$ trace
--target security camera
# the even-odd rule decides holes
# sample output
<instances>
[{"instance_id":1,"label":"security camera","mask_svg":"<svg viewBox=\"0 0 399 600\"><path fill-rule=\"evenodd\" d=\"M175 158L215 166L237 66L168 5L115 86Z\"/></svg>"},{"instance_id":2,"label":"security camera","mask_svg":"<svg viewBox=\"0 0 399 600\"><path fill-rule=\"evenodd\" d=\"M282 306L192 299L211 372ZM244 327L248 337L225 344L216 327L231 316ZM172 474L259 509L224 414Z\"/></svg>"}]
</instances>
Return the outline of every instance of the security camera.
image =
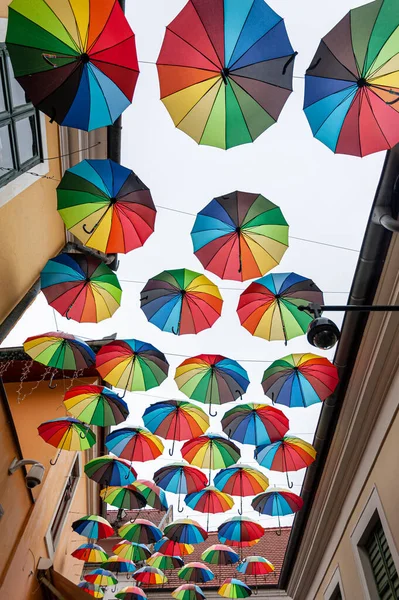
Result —
<instances>
[{"instance_id":1,"label":"security camera","mask_svg":"<svg viewBox=\"0 0 399 600\"><path fill-rule=\"evenodd\" d=\"M336 324L328 318L322 317L318 317L311 322L308 328L307 335L308 342L315 347L324 350L328 350L334 347L340 337L340 332Z\"/></svg>"},{"instance_id":2,"label":"security camera","mask_svg":"<svg viewBox=\"0 0 399 600\"><path fill-rule=\"evenodd\" d=\"M30 459L24 459L19 461L15 458L11 464L8 471L10 475L14 474L16 470L24 466L28 465L32 465L31 469L30 469L25 478L26 480L26 486L30 489L34 488L41 484L44 476L45 468L40 462Z\"/></svg>"}]
</instances>

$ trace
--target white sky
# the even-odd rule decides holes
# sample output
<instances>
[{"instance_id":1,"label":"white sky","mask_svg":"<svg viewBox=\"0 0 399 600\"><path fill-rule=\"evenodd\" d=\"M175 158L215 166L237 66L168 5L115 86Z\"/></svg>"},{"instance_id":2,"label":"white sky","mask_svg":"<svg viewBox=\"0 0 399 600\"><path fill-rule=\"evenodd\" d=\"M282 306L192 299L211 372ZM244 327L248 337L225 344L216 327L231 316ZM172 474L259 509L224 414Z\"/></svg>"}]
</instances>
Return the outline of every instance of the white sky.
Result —
<instances>
[{"instance_id":1,"label":"white sky","mask_svg":"<svg viewBox=\"0 0 399 600\"><path fill-rule=\"evenodd\" d=\"M159 97L159 89L156 68L153 64L141 64L141 73L132 106L123 115L122 164L133 169L150 188L156 205L190 213L198 212L214 197L237 190L262 194L281 207L293 236L355 249L360 248L384 157L380 154L361 159L335 155L313 137L302 109L304 84L303 75L311 61L320 40L352 7L362 5L361 1L337 0L322 3L318 0L272 0L269 5L284 17L293 48L299 52L295 64L294 92L289 99L277 124L264 133L255 143L226 151L197 145L193 140L175 128ZM79 324L56 315L59 330L94 339L116 332L119 338L133 337L152 343L166 354L171 366L169 380L147 394L127 394L131 414L129 425L142 425L141 416L147 406L158 398L185 398L178 391L173 379L175 367L186 357L202 353L219 353L240 361L249 373L251 384L244 401L265 401L261 386L262 375L269 362L291 353L312 351L304 336L290 341L287 348L281 342L269 342L252 336L240 326L236 311L239 292L227 288L242 290L248 285L220 280L212 274L207 274L220 288L225 301L222 318L211 329L194 336L177 337L159 330L148 322L140 309L140 291L149 278L165 269L186 268L202 271L202 266L193 254L190 233L195 217L159 208L155 233L142 248L120 258L119 278L123 288L122 306L111 319L96 325ZM345 303L358 257L358 253L291 239L289 248L276 272L295 272L313 279L325 293L326 303ZM185 0L127 0L126 14L136 34L139 60L155 64L166 26L185 4ZM41 294L8 337L2 346L20 346L26 337L55 329L54 313ZM290 432L311 442L320 411L320 405L305 409L284 409L290 420ZM135 464L141 478L152 478L153 472L170 461L167 452L172 442L166 442L165 458L143 465ZM209 431L220 432L219 419L233 404L219 408ZM241 446L243 463L254 463L252 446ZM237 512L211 516L210 530ZM285 486L285 474L269 472L271 484ZM290 474L298 494L305 471ZM189 509L181 516L190 516L205 525L206 517ZM244 513L257 519L248 499L244 501ZM261 516L260 520L265 527L278 524L274 518ZM168 500L177 502L177 496L169 493ZM172 460L179 460L178 444ZM340 324L340 316L333 313L332 318ZM285 518L281 523L290 524L292 518Z\"/></svg>"}]
</instances>

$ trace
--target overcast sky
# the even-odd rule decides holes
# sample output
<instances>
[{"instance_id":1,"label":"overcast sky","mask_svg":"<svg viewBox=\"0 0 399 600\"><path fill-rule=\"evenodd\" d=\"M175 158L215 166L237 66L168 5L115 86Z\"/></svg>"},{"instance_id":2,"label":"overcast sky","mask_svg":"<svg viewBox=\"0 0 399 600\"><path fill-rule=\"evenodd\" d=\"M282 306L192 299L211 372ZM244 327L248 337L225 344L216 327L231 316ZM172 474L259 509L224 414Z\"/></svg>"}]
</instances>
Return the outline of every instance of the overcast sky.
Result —
<instances>
[{"instance_id":1,"label":"overcast sky","mask_svg":"<svg viewBox=\"0 0 399 600\"><path fill-rule=\"evenodd\" d=\"M183 398L173 381L174 369L186 357L202 353L220 353L240 361L249 373L251 384L244 401L264 401L261 382L263 372L270 362L293 352L312 351L304 336L290 341L287 346L253 337L240 326L236 311L239 294L248 284L222 281L212 274L207 274L220 288L225 301L222 318L210 329L196 336L177 337L160 331L148 322L140 309L140 291L147 279L165 269L186 268L202 271L201 265L192 252L190 233L196 212L200 210L214 197L237 190L262 194L280 206L290 226L290 246L276 272L296 272L312 279L324 291L326 303L345 303L358 258L357 252L301 241L297 238L359 250L384 158L383 153L362 159L335 155L313 137L302 109L305 70L310 63L320 40L350 9L363 3L340 0L325 2L318 0L274 0L270 6L284 17L293 48L299 53L295 63L294 92L289 99L278 122L253 143L226 151L198 145L175 127L160 99L157 75L155 64L166 26L185 4L185 0L127 0L126 13L136 35L141 72L133 103L123 116L122 163L133 170L150 187L158 212L155 233L142 248L120 258L119 278L123 287L123 304L113 318L97 325L83 325L54 316L43 295L39 296L8 337L3 346L21 345L25 338L56 328L91 339L117 332L119 339L132 337L152 343L166 354L171 365L169 380L147 394L127 394L131 413L129 424L142 425L141 416L146 406L160 398ZM305 409L285 409L291 425L290 433L311 441L318 417L320 406ZM136 466L140 477L151 478L154 471L168 462L168 457L154 462ZM242 462L253 463L253 446L243 446ZM271 484L285 485L285 474L269 473ZM217 433L224 408L219 408L210 430ZM299 492L304 471L291 475L295 484L294 491ZM211 517L211 529L228 517L227 514ZM205 523L206 517L188 510L184 514ZM276 520L261 516L263 526L274 526ZM250 515L250 500L245 500L244 509ZM168 495L172 502L177 496ZM175 461L180 453L175 450Z\"/></svg>"}]
</instances>

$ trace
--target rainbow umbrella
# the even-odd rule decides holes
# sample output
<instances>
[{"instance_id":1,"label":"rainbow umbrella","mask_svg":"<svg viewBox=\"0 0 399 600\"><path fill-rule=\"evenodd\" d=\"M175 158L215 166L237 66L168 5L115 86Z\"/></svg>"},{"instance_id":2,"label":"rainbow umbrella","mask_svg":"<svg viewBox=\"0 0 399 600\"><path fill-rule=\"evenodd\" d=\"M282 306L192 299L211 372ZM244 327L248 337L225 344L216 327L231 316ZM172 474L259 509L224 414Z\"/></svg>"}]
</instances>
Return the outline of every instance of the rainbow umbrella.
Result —
<instances>
[{"instance_id":1,"label":"rainbow umbrella","mask_svg":"<svg viewBox=\"0 0 399 600\"><path fill-rule=\"evenodd\" d=\"M197 143L227 149L241 144L250 143L276 122L284 105L292 90L292 76L295 54L288 38L283 19L264 2L236 2L232 0L191 0L168 26L157 64L162 100L176 126L194 139Z\"/></svg>"},{"instance_id":2,"label":"rainbow umbrella","mask_svg":"<svg viewBox=\"0 0 399 600\"><path fill-rule=\"evenodd\" d=\"M241 323L252 335L269 340L282 340L287 341L305 333L314 316L311 312L297 309L301 306L306 306L310 303L324 304L322 293L312 280L303 277L294 273L280 273L265 276L251 283L241 295L237 310Z\"/></svg>"},{"instance_id":3,"label":"rainbow umbrella","mask_svg":"<svg viewBox=\"0 0 399 600\"><path fill-rule=\"evenodd\" d=\"M115 592L115 597L121 600L139 600L146 599L147 597L144 591L140 588L136 586L130 586L123 588L116 593Z\"/></svg>"},{"instance_id":4,"label":"rainbow umbrella","mask_svg":"<svg viewBox=\"0 0 399 600\"><path fill-rule=\"evenodd\" d=\"M171 593L172 597L178 600L205 600L205 595L202 591L200 587L194 584L183 584L177 588Z\"/></svg>"},{"instance_id":5,"label":"rainbow umbrella","mask_svg":"<svg viewBox=\"0 0 399 600\"><path fill-rule=\"evenodd\" d=\"M238 512L242 516L242 498L248 496L253 496L266 490L269 485L269 481L267 477L257 469L248 466L242 464L223 469L215 476L214 483L216 488L225 493L235 496L240 496L241 502Z\"/></svg>"},{"instance_id":6,"label":"rainbow umbrella","mask_svg":"<svg viewBox=\"0 0 399 600\"><path fill-rule=\"evenodd\" d=\"M145 391L158 386L168 377L169 365L164 354L150 344L134 339L128 340L117 340L104 345L98 352L96 356L96 369L104 380L115 387L130 391Z\"/></svg>"},{"instance_id":7,"label":"rainbow umbrella","mask_svg":"<svg viewBox=\"0 0 399 600\"><path fill-rule=\"evenodd\" d=\"M180 494L189 494L202 489L208 485L208 480L205 474L199 470L184 463L173 463L157 470L154 474L154 479L155 483L165 490L179 495L178 504L178 512L183 512L184 509L180 506Z\"/></svg>"},{"instance_id":8,"label":"rainbow umbrella","mask_svg":"<svg viewBox=\"0 0 399 600\"><path fill-rule=\"evenodd\" d=\"M129 415L129 410L127 404L116 394L104 386L94 385L84 385L73 387L65 393L64 400L64 404L67 411L77 418L86 423L104 427L117 425L125 421Z\"/></svg>"},{"instance_id":9,"label":"rainbow umbrella","mask_svg":"<svg viewBox=\"0 0 399 600\"><path fill-rule=\"evenodd\" d=\"M273 402L290 407L307 407L313 404L323 401L333 393L339 381L337 369L327 358L309 353L304 354L293 354L274 361L265 371L263 376L262 385L265 394L271 398Z\"/></svg>"},{"instance_id":10,"label":"rainbow umbrella","mask_svg":"<svg viewBox=\"0 0 399 600\"><path fill-rule=\"evenodd\" d=\"M134 35L117 0L108 0L99 4L84 0L78 3L61 0L16 0L10 4L6 44L11 58L15 76L29 98L37 108L61 125L87 131L111 125L131 103L139 72Z\"/></svg>"},{"instance_id":11,"label":"rainbow umbrella","mask_svg":"<svg viewBox=\"0 0 399 600\"><path fill-rule=\"evenodd\" d=\"M350 11L322 40L311 65L306 72L304 110L315 137L336 153L362 156L391 148L399 142L399 73L396 41L399 29L399 17L395 0L377 0Z\"/></svg>"},{"instance_id":12,"label":"rainbow umbrella","mask_svg":"<svg viewBox=\"0 0 399 600\"><path fill-rule=\"evenodd\" d=\"M87 563L99 563L104 561L109 558L107 554L102 547L96 544L91 543L87 543L80 546L70 555L77 559L81 560Z\"/></svg>"},{"instance_id":13,"label":"rainbow umbrella","mask_svg":"<svg viewBox=\"0 0 399 600\"><path fill-rule=\"evenodd\" d=\"M168 511L168 504L165 492L158 486L154 482L140 479L136 479L132 485L134 487L143 495L146 500L147 504L151 507L161 511Z\"/></svg>"},{"instance_id":14,"label":"rainbow umbrella","mask_svg":"<svg viewBox=\"0 0 399 600\"><path fill-rule=\"evenodd\" d=\"M112 547L112 551L116 555L122 558L135 562L140 562L146 560L151 556L151 552L147 546L143 544L139 544L122 540Z\"/></svg>"},{"instance_id":15,"label":"rainbow umbrella","mask_svg":"<svg viewBox=\"0 0 399 600\"><path fill-rule=\"evenodd\" d=\"M86 463L84 470L87 476L98 483L107 487L122 487L132 484L135 478L134 475L127 465L117 458L110 456L101 456Z\"/></svg>"},{"instance_id":16,"label":"rainbow umbrella","mask_svg":"<svg viewBox=\"0 0 399 600\"><path fill-rule=\"evenodd\" d=\"M255 576L255 586L257 590L257 576L265 576L275 571L275 566L265 558L261 556L249 556L244 558L236 568L238 572L247 576Z\"/></svg>"},{"instance_id":17,"label":"rainbow umbrella","mask_svg":"<svg viewBox=\"0 0 399 600\"><path fill-rule=\"evenodd\" d=\"M234 505L234 501L232 497L220 491L216 487L209 486L200 491L190 494L185 497L185 503L193 510L208 514L207 515L207 525L206 530L209 531L209 515L212 514L222 513L232 509Z\"/></svg>"},{"instance_id":18,"label":"rainbow umbrella","mask_svg":"<svg viewBox=\"0 0 399 600\"><path fill-rule=\"evenodd\" d=\"M80 451L90 449L96 442L96 436L87 425L76 419L71 417L60 417L60 418L45 422L38 426L38 432L41 438L47 443L53 446L59 450L55 461L50 460L50 465L55 465L57 462L62 450L75 451Z\"/></svg>"},{"instance_id":19,"label":"rainbow umbrella","mask_svg":"<svg viewBox=\"0 0 399 600\"><path fill-rule=\"evenodd\" d=\"M190 544L187 544L173 541L163 536L154 546L155 551L167 556L178 556L180 557L192 554L194 551L194 546Z\"/></svg>"},{"instance_id":20,"label":"rainbow umbrella","mask_svg":"<svg viewBox=\"0 0 399 600\"><path fill-rule=\"evenodd\" d=\"M167 578L161 570L154 567L146 566L138 570L133 574L133 578L140 582L142 586L143 585L149 586L152 585L158 585L166 583L168 580Z\"/></svg>"},{"instance_id":21,"label":"rainbow umbrella","mask_svg":"<svg viewBox=\"0 0 399 600\"><path fill-rule=\"evenodd\" d=\"M264 535L265 531L263 527L258 523L246 517L240 516L236 516L222 523L218 528L218 537L221 542L230 544L234 546L238 546L242 548L246 546L251 546L253 542L257 541Z\"/></svg>"},{"instance_id":22,"label":"rainbow umbrella","mask_svg":"<svg viewBox=\"0 0 399 600\"><path fill-rule=\"evenodd\" d=\"M116 275L108 266L99 259L88 255L75 253L63 253L48 261L41 273L41 288L49 305L66 318L81 322L97 323L111 317L119 307L121 302L122 290Z\"/></svg>"},{"instance_id":23,"label":"rainbow umbrella","mask_svg":"<svg viewBox=\"0 0 399 600\"><path fill-rule=\"evenodd\" d=\"M145 519L137 519L132 523L127 523L121 526L118 530L118 535L122 538L131 542L145 544L154 544L162 538L162 532L152 523Z\"/></svg>"},{"instance_id":24,"label":"rainbow umbrella","mask_svg":"<svg viewBox=\"0 0 399 600\"><path fill-rule=\"evenodd\" d=\"M157 458L163 454L164 447L160 439L142 427L125 427L112 432L106 437L105 444L109 451L117 456L132 461L146 462Z\"/></svg>"},{"instance_id":25,"label":"rainbow umbrella","mask_svg":"<svg viewBox=\"0 0 399 600\"><path fill-rule=\"evenodd\" d=\"M237 579L233 578L227 578L223 583L218 590L218 595L226 598L237 599L246 598L252 595L251 588L243 582Z\"/></svg>"},{"instance_id":26,"label":"rainbow umbrella","mask_svg":"<svg viewBox=\"0 0 399 600\"><path fill-rule=\"evenodd\" d=\"M81 589L85 592L89 594L91 596L95 598L102 599L104 596L104 592L103 592L101 587L97 585L92 584L85 581L78 583L77 587Z\"/></svg>"},{"instance_id":27,"label":"rainbow umbrella","mask_svg":"<svg viewBox=\"0 0 399 600\"><path fill-rule=\"evenodd\" d=\"M133 561L124 558L117 555L109 557L106 561L103 562L102 567L105 569L110 571L114 573L124 573L128 574L132 573L136 571L136 566Z\"/></svg>"},{"instance_id":28,"label":"rainbow umbrella","mask_svg":"<svg viewBox=\"0 0 399 600\"><path fill-rule=\"evenodd\" d=\"M143 495L132 485L131 486L123 487L119 486L107 487L100 491L100 495L103 501L120 509L124 509L129 511L134 510L139 510L145 507L147 503Z\"/></svg>"},{"instance_id":29,"label":"rainbow umbrella","mask_svg":"<svg viewBox=\"0 0 399 600\"><path fill-rule=\"evenodd\" d=\"M247 372L234 360L218 355L209 355L203 354L185 360L177 367L175 375L175 380L180 390L187 396L197 401L209 404L209 413L212 417L217 415L211 413L211 405L214 404L218 405L234 401L245 393L248 387L249 383Z\"/></svg>"},{"instance_id":30,"label":"rainbow umbrella","mask_svg":"<svg viewBox=\"0 0 399 600\"><path fill-rule=\"evenodd\" d=\"M239 555L229 547L225 545L221 544L216 544L211 546L204 551L201 556L201 560L214 565L233 565L239 561Z\"/></svg>"},{"instance_id":31,"label":"rainbow umbrella","mask_svg":"<svg viewBox=\"0 0 399 600\"><path fill-rule=\"evenodd\" d=\"M223 279L242 281L263 276L279 264L288 246L288 225L280 209L260 194L252 194L238 191L213 199L197 216L191 234L195 254L205 268Z\"/></svg>"},{"instance_id":32,"label":"rainbow umbrella","mask_svg":"<svg viewBox=\"0 0 399 600\"><path fill-rule=\"evenodd\" d=\"M184 459L191 464L203 469L209 469L209 481L211 478L211 470L218 469L233 465L240 459L241 453L238 447L232 442L221 435L209 433L205 435L195 438L184 443L181 452Z\"/></svg>"},{"instance_id":33,"label":"rainbow umbrella","mask_svg":"<svg viewBox=\"0 0 399 600\"><path fill-rule=\"evenodd\" d=\"M107 160L84 160L66 171L57 189L58 210L68 230L87 246L104 253L126 253L142 246L154 230L156 211L149 189L137 176L134 172L109 159Z\"/></svg>"},{"instance_id":34,"label":"rainbow umbrella","mask_svg":"<svg viewBox=\"0 0 399 600\"><path fill-rule=\"evenodd\" d=\"M164 571L167 570L173 570L182 567L184 563L183 559L179 556L169 556L156 552L146 560L147 564L154 567L158 568Z\"/></svg>"},{"instance_id":35,"label":"rainbow umbrella","mask_svg":"<svg viewBox=\"0 0 399 600\"><path fill-rule=\"evenodd\" d=\"M271 470L283 472L287 473L287 481L289 488L293 488L293 484L289 482L288 471L296 471L307 467L315 461L316 457L316 451L312 445L305 441L299 438L290 436L286 436L281 440L274 443L260 446L255 450L255 458L260 465Z\"/></svg>"},{"instance_id":36,"label":"rainbow umbrella","mask_svg":"<svg viewBox=\"0 0 399 600\"><path fill-rule=\"evenodd\" d=\"M237 406L226 412L222 420L222 426L223 430L228 436L241 443L246 444L251 444L257 446L261 444L274 442L282 438L287 432L289 428L289 423L288 419L282 411L273 407L264 404L252 403Z\"/></svg>"},{"instance_id":37,"label":"rainbow umbrella","mask_svg":"<svg viewBox=\"0 0 399 600\"><path fill-rule=\"evenodd\" d=\"M301 497L291 491L277 488L270 488L269 490L256 496L251 503L252 507L261 514L269 515L274 517L278 516L279 531L276 535L281 535L280 517L293 514L299 511L303 506L303 501Z\"/></svg>"},{"instance_id":38,"label":"rainbow umbrella","mask_svg":"<svg viewBox=\"0 0 399 600\"><path fill-rule=\"evenodd\" d=\"M141 307L149 321L163 331L171 332L177 335L196 334L213 326L216 320L220 317L223 303L218 287L204 275L187 269L177 269L179 270L164 271L148 281L141 293Z\"/></svg>"},{"instance_id":39,"label":"rainbow umbrella","mask_svg":"<svg viewBox=\"0 0 399 600\"><path fill-rule=\"evenodd\" d=\"M208 538L208 534L196 521L189 519L181 519L172 522L165 527L163 532L164 536L173 541L190 545L198 544L203 542Z\"/></svg>"},{"instance_id":40,"label":"rainbow umbrella","mask_svg":"<svg viewBox=\"0 0 399 600\"><path fill-rule=\"evenodd\" d=\"M143 415L143 420L145 425L152 433L156 434L165 439L173 440L172 448L169 451L169 456L173 455L175 441L187 440L197 437L206 431L209 427L209 418L202 409L187 401L173 400L169 400L154 403L147 408Z\"/></svg>"},{"instance_id":41,"label":"rainbow umbrella","mask_svg":"<svg viewBox=\"0 0 399 600\"><path fill-rule=\"evenodd\" d=\"M97 515L89 515L80 518L72 523L72 529L77 533L89 539L102 539L115 536L115 533L112 527L106 519Z\"/></svg>"},{"instance_id":42,"label":"rainbow umbrella","mask_svg":"<svg viewBox=\"0 0 399 600\"><path fill-rule=\"evenodd\" d=\"M106 587L117 584L118 580L114 576L111 571L102 568L98 568L88 573L83 578L88 582L101 587Z\"/></svg>"},{"instance_id":43,"label":"rainbow umbrella","mask_svg":"<svg viewBox=\"0 0 399 600\"><path fill-rule=\"evenodd\" d=\"M214 575L210 568L205 565L199 562L192 562L188 563L178 571L178 577L187 581L194 583L205 583L210 581L214 579Z\"/></svg>"}]
</instances>

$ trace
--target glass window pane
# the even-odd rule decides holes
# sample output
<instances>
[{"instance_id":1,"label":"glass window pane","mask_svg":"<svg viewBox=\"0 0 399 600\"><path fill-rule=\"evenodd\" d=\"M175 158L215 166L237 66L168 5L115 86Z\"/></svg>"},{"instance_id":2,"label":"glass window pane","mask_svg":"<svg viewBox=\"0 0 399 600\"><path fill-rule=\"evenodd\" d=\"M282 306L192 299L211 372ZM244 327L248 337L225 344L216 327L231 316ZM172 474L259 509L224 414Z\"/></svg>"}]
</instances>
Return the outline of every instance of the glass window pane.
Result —
<instances>
[{"instance_id":1,"label":"glass window pane","mask_svg":"<svg viewBox=\"0 0 399 600\"><path fill-rule=\"evenodd\" d=\"M15 121L15 127L17 139L19 155L19 158L21 165L38 154L38 149L36 131L35 119L34 115L29 117Z\"/></svg>"},{"instance_id":2,"label":"glass window pane","mask_svg":"<svg viewBox=\"0 0 399 600\"><path fill-rule=\"evenodd\" d=\"M2 112L6 110L5 97L3 84L2 75L3 75L1 71L2 63L0 58L0 112Z\"/></svg>"},{"instance_id":3,"label":"glass window pane","mask_svg":"<svg viewBox=\"0 0 399 600\"><path fill-rule=\"evenodd\" d=\"M9 126L4 126L0 128L0 177L5 175L14 168L11 146Z\"/></svg>"},{"instance_id":4,"label":"glass window pane","mask_svg":"<svg viewBox=\"0 0 399 600\"><path fill-rule=\"evenodd\" d=\"M14 107L25 105L27 102L25 93L23 89L16 79L15 79L10 58L7 56L6 58L7 62L10 86L11 90L12 99L12 103Z\"/></svg>"}]
</instances>

